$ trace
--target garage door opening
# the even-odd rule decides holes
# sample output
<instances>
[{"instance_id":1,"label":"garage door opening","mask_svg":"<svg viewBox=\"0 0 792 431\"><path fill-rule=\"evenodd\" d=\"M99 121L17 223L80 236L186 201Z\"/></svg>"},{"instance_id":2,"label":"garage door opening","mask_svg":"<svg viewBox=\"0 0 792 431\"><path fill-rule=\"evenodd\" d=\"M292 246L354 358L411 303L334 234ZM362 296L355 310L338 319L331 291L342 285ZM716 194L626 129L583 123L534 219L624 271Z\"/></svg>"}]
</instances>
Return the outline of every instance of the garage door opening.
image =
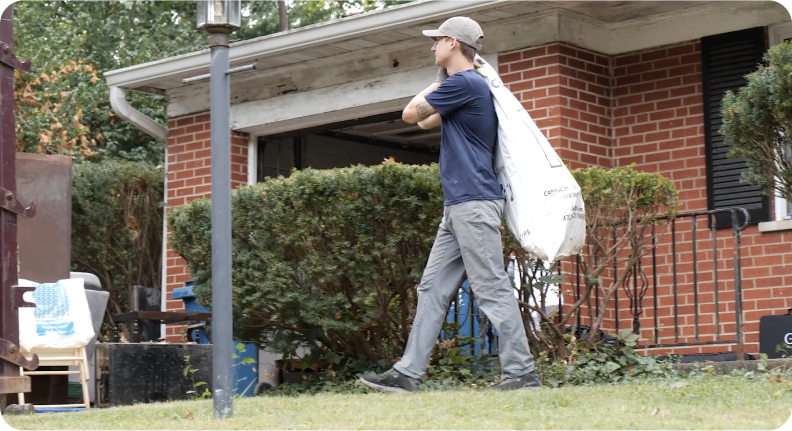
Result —
<instances>
[{"instance_id":1,"label":"garage door opening","mask_svg":"<svg viewBox=\"0 0 792 431\"><path fill-rule=\"evenodd\" d=\"M440 143L440 129L422 130L416 125L406 123L401 120L401 112L393 112L374 116L288 132L282 134L259 137L257 141L257 181L280 175L288 176L292 169L312 168L317 169L329 169L361 164L366 165L376 165L391 157L397 162L408 164L426 164L438 162Z\"/></svg>"}]
</instances>

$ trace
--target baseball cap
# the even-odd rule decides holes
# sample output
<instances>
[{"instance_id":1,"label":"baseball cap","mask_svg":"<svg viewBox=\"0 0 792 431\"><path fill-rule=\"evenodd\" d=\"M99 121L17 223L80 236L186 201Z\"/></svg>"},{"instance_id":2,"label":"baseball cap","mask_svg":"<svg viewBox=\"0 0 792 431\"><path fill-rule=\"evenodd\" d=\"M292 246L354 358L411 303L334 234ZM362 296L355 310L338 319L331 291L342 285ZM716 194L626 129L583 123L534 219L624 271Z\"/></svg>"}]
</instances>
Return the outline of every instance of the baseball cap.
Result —
<instances>
[{"instance_id":1,"label":"baseball cap","mask_svg":"<svg viewBox=\"0 0 792 431\"><path fill-rule=\"evenodd\" d=\"M456 39L461 42L478 50L482 48L481 43L484 37L483 32L479 24L470 18L466 17L452 17L447 20L436 30L424 30L423 35L431 37L451 37Z\"/></svg>"}]
</instances>

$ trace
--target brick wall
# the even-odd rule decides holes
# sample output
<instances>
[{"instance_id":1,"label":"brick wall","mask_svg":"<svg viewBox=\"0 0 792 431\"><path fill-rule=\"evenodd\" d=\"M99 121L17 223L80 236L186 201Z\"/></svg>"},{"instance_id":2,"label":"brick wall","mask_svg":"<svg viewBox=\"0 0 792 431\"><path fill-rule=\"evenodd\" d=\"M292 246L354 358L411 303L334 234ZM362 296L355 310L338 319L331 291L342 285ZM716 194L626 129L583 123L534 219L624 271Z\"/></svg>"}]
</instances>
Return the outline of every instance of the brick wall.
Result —
<instances>
[{"instance_id":1,"label":"brick wall","mask_svg":"<svg viewBox=\"0 0 792 431\"><path fill-rule=\"evenodd\" d=\"M560 42L504 54L499 57L499 74L506 85L518 98L561 157L570 168L594 165L609 167L611 162L611 116L609 59L605 56Z\"/></svg>"},{"instance_id":2,"label":"brick wall","mask_svg":"<svg viewBox=\"0 0 792 431\"><path fill-rule=\"evenodd\" d=\"M680 194L681 212L707 209L706 192L706 177L702 99L701 56L699 42L691 42L655 50L618 56L614 59L615 71L613 125L615 166L626 166L634 162L642 171L662 173L674 181Z\"/></svg>"},{"instance_id":3,"label":"brick wall","mask_svg":"<svg viewBox=\"0 0 792 431\"><path fill-rule=\"evenodd\" d=\"M501 78L519 98L570 168L595 165L603 167L635 165L638 170L660 173L673 181L679 193L681 213L707 210L707 200L700 43L692 41L618 56L607 56L559 43L502 54L499 59ZM648 287L640 320L643 343L654 343L653 280L657 277L658 329L661 343L696 341L694 296L698 299L698 341L716 340L716 330L722 339L735 337L735 315L733 261L733 244L730 228L716 231L717 268L713 268L712 236L705 217L696 219L696 262L694 267L692 218L679 219L675 227L675 249L670 230L661 237L656 253L656 275L652 271L651 255L642 261ZM758 353L758 322L762 315L781 314L792 305L792 286L792 267L792 233L759 234L755 225L742 232L741 254L744 324L746 352ZM621 289L618 294L618 328L632 328L630 300ZM656 350L659 354L671 351L678 353L718 352L730 350L730 346L706 345ZM615 299L610 302L604 325L611 332L617 327ZM715 275L718 281L717 289L719 308L717 330L714 315ZM563 270L567 274L575 269L566 263ZM675 296L678 330L674 328ZM676 296L674 292L674 261L676 265ZM614 277L610 271L603 276L607 279Z\"/></svg>"},{"instance_id":4,"label":"brick wall","mask_svg":"<svg viewBox=\"0 0 792 431\"><path fill-rule=\"evenodd\" d=\"M210 126L208 114L198 114L172 119L168 123L167 195L166 199L168 208L184 205L195 199L210 197L211 187L211 171ZM182 300L170 300L170 293L174 288L183 287L185 282L191 280L186 262L168 246L166 256L167 261L166 274L166 310L171 311L183 310ZM247 183L247 156L248 140L247 135L231 131L231 179L233 188ZM181 325L167 325L166 334L167 341L178 342L181 338Z\"/></svg>"},{"instance_id":5,"label":"brick wall","mask_svg":"<svg viewBox=\"0 0 792 431\"><path fill-rule=\"evenodd\" d=\"M614 166L625 166L634 162L639 170L660 173L673 180L679 193L681 213L707 210L707 190L702 97L701 57L700 43L694 41L615 57L614 114ZM758 352L758 322L762 315L781 314L792 305L792 289L783 286L792 286L792 243L792 233L760 234L755 225L742 232L741 253L744 331L747 352ZM677 299L682 336L680 341L694 341L694 319L692 220L686 219L677 223ZM714 339L714 298L712 237L705 218L697 222L697 271L699 311L699 340ZM717 270L721 333L734 334L733 244L730 229L722 229L717 232L718 265ZM658 267L658 272L662 271L660 299L666 309L658 311L658 315L669 316L673 306L671 267L673 263L669 241L657 250L663 267ZM664 316L661 334L673 335L673 318ZM722 345L685 348L692 352L708 352L723 351Z\"/></svg>"}]
</instances>

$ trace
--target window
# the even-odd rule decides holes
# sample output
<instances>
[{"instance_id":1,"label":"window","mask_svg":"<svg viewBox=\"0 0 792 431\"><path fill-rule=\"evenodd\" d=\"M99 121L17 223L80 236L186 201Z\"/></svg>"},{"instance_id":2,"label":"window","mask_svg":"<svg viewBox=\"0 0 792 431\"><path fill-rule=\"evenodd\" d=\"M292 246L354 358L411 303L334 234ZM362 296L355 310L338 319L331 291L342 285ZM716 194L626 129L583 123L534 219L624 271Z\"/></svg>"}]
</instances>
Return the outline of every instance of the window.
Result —
<instances>
[{"instance_id":1,"label":"window","mask_svg":"<svg viewBox=\"0 0 792 431\"><path fill-rule=\"evenodd\" d=\"M257 138L256 165L256 178L258 182L262 181L266 178L271 177L283 176L288 177L293 168L302 169L302 136L289 137L274 139L268 139L261 137Z\"/></svg>"},{"instance_id":2,"label":"window","mask_svg":"<svg viewBox=\"0 0 792 431\"><path fill-rule=\"evenodd\" d=\"M742 207L749 211L752 224L771 220L770 198L762 193L761 188L740 182L741 173L747 168L744 160L726 158L729 148L724 142L724 137L718 132L723 122L720 114L721 100L726 91L736 91L746 84L745 75L755 71L763 56L765 49L765 31L763 27L749 29L702 38L701 44L706 156L707 160L707 196L709 209L732 207ZM716 218L717 227L731 227L731 214L722 212Z\"/></svg>"}]
</instances>

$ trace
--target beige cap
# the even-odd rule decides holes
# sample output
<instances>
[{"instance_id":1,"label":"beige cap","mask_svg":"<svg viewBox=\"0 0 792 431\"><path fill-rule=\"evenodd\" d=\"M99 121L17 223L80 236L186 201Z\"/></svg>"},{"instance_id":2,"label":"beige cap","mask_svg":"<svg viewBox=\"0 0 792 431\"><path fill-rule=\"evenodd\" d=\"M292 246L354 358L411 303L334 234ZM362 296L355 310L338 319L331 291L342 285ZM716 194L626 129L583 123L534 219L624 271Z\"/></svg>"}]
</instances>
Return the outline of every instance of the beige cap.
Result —
<instances>
[{"instance_id":1,"label":"beige cap","mask_svg":"<svg viewBox=\"0 0 792 431\"><path fill-rule=\"evenodd\" d=\"M447 20L436 30L424 30L423 35L431 37L451 37L456 39L461 42L478 50L482 49L483 32L479 24L475 21L467 17L452 17Z\"/></svg>"}]
</instances>

